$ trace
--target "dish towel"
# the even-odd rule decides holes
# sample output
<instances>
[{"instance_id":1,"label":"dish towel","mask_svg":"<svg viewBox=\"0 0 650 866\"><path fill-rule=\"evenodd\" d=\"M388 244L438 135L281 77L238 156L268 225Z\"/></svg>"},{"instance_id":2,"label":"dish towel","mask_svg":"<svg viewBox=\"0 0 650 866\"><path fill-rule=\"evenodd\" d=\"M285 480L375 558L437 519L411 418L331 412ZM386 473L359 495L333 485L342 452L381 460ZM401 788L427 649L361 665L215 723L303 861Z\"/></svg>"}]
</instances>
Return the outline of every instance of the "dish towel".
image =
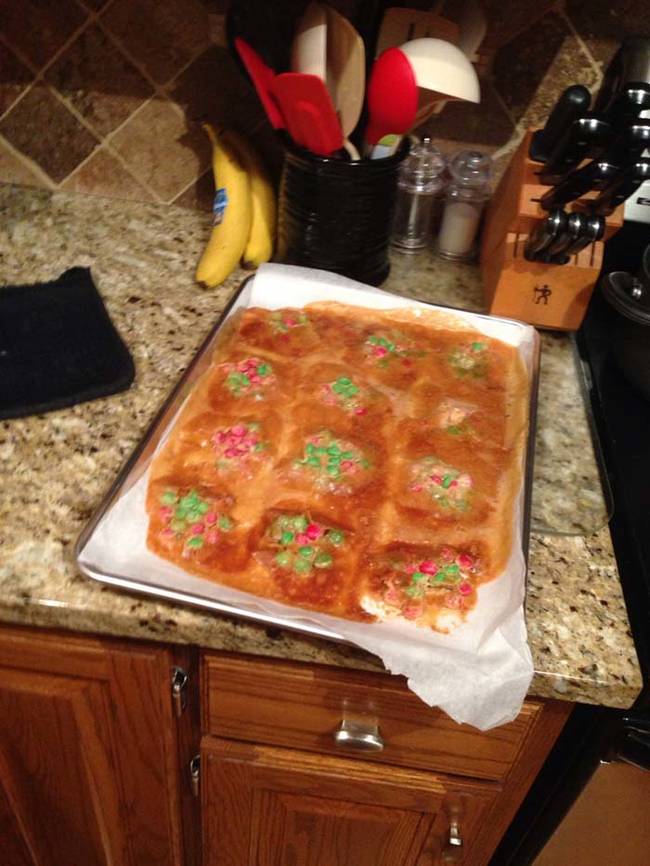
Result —
<instances>
[{"instance_id":1,"label":"dish towel","mask_svg":"<svg viewBox=\"0 0 650 866\"><path fill-rule=\"evenodd\" d=\"M30 285L0 287L0 419L16 418L62 408L125 390L132 384L135 373L132 357L113 325L88 268L75 267L66 271L55 281Z\"/></svg>"}]
</instances>

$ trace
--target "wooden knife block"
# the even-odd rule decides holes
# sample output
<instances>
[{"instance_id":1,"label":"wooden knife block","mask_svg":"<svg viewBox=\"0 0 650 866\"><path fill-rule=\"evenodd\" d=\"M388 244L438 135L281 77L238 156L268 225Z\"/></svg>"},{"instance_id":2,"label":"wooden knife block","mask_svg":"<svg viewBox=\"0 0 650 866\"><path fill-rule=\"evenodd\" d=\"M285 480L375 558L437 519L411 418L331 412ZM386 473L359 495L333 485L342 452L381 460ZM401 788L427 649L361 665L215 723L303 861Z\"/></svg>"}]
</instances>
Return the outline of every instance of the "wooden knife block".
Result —
<instances>
[{"instance_id":1,"label":"wooden knife block","mask_svg":"<svg viewBox=\"0 0 650 866\"><path fill-rule=\"evenodd\" d=\"M537 174L543 167L527 158L532 130L525 136L510 163L486 211L481 244L480 262L488 313L518 319L543 328L567 330L576 330L582 322L602 265L604 242L623 225L623 205L607 218L604 238L583 250L564 265L528 261L524 256L524 246L530 233L547 214L539 205L540 198L550 188L539 183ZM582 198L568 204L567 211L584 209L585 202L597 196L598 192L590 192Z\"/></svg>"}]
</instances>

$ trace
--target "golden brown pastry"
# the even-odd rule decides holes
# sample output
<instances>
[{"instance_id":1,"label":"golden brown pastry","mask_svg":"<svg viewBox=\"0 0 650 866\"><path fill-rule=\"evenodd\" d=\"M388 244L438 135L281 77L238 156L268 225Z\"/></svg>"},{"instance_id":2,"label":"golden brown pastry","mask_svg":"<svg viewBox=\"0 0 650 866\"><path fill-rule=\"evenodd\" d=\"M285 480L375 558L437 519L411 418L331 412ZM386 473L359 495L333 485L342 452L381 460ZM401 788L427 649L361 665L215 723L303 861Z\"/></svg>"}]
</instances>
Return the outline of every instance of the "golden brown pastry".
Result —
<instances>
[{"instance_id":1,"label":"golden brown pastry","mask_svg":"<svg viewBox=\"0 0 650 866\"><path fill-rule=\"evenodd\" d=\"M454 316L438 311L376 310L320 302L301 309L247 309L229 325L209 367L195 387L168 438L152 464L147 499L149 549L194 574L262 597L363 622L398 617L442 631L453 629L476 603L476 589L503 571L512 543L513 509L520 482L527 421L528 387L524 366L515 348L469 329Z\"/></svg>"}]
</instances>

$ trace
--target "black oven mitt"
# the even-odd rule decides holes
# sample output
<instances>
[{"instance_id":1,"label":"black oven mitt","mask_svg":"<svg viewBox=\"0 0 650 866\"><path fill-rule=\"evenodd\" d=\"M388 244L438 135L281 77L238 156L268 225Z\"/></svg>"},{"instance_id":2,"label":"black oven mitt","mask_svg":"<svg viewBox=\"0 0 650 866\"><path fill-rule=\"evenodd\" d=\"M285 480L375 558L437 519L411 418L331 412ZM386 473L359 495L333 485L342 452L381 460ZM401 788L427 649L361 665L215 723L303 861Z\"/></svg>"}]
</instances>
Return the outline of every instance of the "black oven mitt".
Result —
<instances>
[{"instance_id":1,"label":"black oven mitt","mask_svg":"<svg viewBox=\"0 0 650 866\"><path fill-rule=\"evenodd\" d=\"M88 268L76 267L68 270L53 282L0 288L0 419L15 418L62 408L125 390L133 383L135 372L132 358L110 319Z\"/></svg>"}]
</instances>

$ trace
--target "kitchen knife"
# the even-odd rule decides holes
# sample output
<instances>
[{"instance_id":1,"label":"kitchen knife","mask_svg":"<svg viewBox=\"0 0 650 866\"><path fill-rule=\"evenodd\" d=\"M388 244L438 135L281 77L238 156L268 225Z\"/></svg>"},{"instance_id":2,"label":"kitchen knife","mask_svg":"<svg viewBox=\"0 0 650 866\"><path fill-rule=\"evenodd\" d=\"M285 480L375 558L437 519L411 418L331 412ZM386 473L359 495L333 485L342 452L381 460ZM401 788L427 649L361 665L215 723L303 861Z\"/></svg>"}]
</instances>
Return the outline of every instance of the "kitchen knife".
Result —
<instances>
[{"instance_id":1,"label":"kitchen knife","mask_svg":"<svg viewBox=\"0 0 650 866\"><path fill-rule=\"evenodd\" d=\"M539 222L529 237L524 248L524 256L527 260L532 261L539 260L540 255L558 235L565 230L567 221L567 215L562 209L556 209L547 215L543 221Z\"/></svg>"},{"instance_id":2,"label":"kitchen knife","mask_svg":"<svg viewBox=\"0 0 650 866\"><path fill-rule=\"evenodd\" d=\"M585 115L589 108L591 99L590 91L584 85L570 85L560 96L550 114L543 129L537 131L533 134L529 150L529 158L538 162L546 162L558 141L574 121Z\"/></svg>"},{"instance_id":3,"label":"kitchen knife","mask_svg":"<svg viewBox=\"0 0 650 866\"><path fill-rule=\"evenodd\" d=\"M611 125L594 117L576 119L556 144L546 163L538 176L542 184L554 184L559 182L567 173L573 169L587 156L595 157L600 155L611 137Z\"/></svg>"},{"instance_id":4,"label":"kitchen knife","mask_svg":"<svg viewBox=\"0 0 650 866\"><path fill-rule=\"evenodd\" d=\"M608 162L614 163L623 167L641 158L644 150L650 146L650 122L640 122L623 130L606 150L603 159Z\"/></svg>"},{"instance_id":5,"label":"kitchen knife","mask_svg":"<svg viewBox=\"0 0 650 866\"><path fill-rule=\"evenodd\" d=\"M615 176L620 173L620 167L603 160L594 160L585 166L570 173L555 186L542 196L540 204L543 209L548 211L564 205L569 202L579 198L592 189L601 189Z\"/></svg>"},{"instance_id":6,"label":"kitchen knife","mask_svg":"<svg viewBox=\"0 0 650 866\"><path fill-rule=\"evenodd\" d=\"M587 216L584 221L582 228L578 236L564 251L565 263L569 260L569 258L596 241L602 239L605 230L606 222L604 216Z\"/></svg>"},{"instance_id":7,"label":"kitchen knife","mask_svg":"<svg viewBox=\"0 0 650 866\"><path fill-rule=\"evenodd\" d=\"M611 61L604 73L603 82L595 100L594 113L601 116L606 115L620 92L626 89L650 84L650 39L645 37L630 37L625 39Z\"/></svg>"},{"instance_id":8,"label":"kitchen knife","mask_svg":"<svg viewBox=\"0 0 650 866\"><path fill-rule=\"evenodd\" d=\"M596 215L609 216L621 204L637 190L641 184L650 179L650 160L640 160L616 174L602 191L598 197L589 203L588 207L591 213Z\"/></svg>"},{"instance_id":9,"label":"kitchen knife","mask_svg":"<svg viewBox=\"0 0 650 866\"><path fill-rule=\"evenodd\" d=\"M634 87L627 87L615 96L608 110L603 114L603 119L610 123L613 128L618 128L638 121L640 113L650 108L650 84Z\"/></svg>"},{"instance_id":10,"label":"kitchen knife","mask_svg":"<svg viewBox=\"0 0 650 866\"><path fill-rule=\"evenodd\" d=\"M561 264L566 262L566 250L582 236L585 230L587 219L586 215L575 212L568 215L566 226L564 230L559 235L547 248L543 254L541 260L550 263L554 263Z\"/></svg>"}]
</instances>

